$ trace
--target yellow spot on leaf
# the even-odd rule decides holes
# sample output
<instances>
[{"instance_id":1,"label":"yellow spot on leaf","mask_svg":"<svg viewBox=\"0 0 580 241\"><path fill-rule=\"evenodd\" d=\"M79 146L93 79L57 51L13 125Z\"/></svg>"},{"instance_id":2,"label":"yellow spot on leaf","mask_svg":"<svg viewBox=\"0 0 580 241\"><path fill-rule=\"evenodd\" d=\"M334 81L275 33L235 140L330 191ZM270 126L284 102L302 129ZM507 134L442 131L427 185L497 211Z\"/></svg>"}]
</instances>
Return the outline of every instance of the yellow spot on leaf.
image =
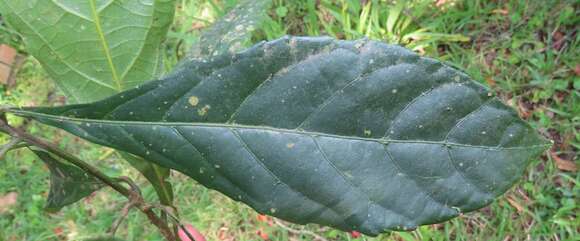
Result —
<instances>
[{"instance_id":1,"label":"yellow spot on leaf","mask_svg":"<svg viewBox=\"0 0 580 241\"><path fill-rule=\"evenodd\" d=\"M286 147L290 149L293 148L295 145L295 143L289 143L285 146L288 146Z\"/></svg>"},{"instance_id":2,"label":"yellow spot on leaf","mask_svg":"<svg viewBox=\"0 0 580 241\"><path fill-rule=\"evenodd\" d=\"M191 96L189 99L189 103L190 105L195 107L196 106L199 104L199 98L196 96Z\"/></svg>"}]
</instances>

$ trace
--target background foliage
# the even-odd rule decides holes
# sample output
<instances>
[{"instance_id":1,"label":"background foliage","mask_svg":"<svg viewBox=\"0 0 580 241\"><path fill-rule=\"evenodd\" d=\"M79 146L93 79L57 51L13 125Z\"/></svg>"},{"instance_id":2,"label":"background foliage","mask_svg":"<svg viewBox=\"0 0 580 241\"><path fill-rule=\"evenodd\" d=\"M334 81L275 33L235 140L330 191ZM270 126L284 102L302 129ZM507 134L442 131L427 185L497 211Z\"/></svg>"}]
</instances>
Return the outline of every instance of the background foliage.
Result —
<instances>
[{"instance_id":1,"label":"background foliage","mask_svg":"<svg viewBox=\"0 0 580 241\"><path fill-rule=\"evenodd\" d=\"M545 156L532 162L524 180L491 206L443 224L421 227L415 232L386 234L375 238L359 237L314 225L305 227L284 223L258 214L243 205L234 203L217 192L209 191L180 174L171 177L175 187L176 205L180 207L184 219L194 224L212 240L312 240L318 237L330 240L441 240L449 239L472 240L534 240L538 239L571 240L578 236L578 183L580 179L573 167L577 164L580 141L580 70L577 28L580 22L578 4L571 1L414 1L398 5L389 1L343 1L317 0L295 1L275 0L262 28L254 34L253 40L274 39L286 34L299 35L329 35L344 39L356 39L364 36L406 46L424 55L442 59L466 71L470 76L490 86L508 103L556 144ZM0 197L16 191L18 202L5 210L0 207L0 240L78 240L108 228L125 199L112 192L100 192L88 199L51 215L42 210L48 190L48 172L37 158L27 151L21 150L0 161ZM232 8L237 1L179 0L175 19L164 51L165 71L169 71L198 39L199 31ZM30 57L20 72L17 86L13 89L0 91L0 102L23 105L61 105L64 99L54 88L43 69ZM62 147L93 163L112 175L139 176L111 150L94 146L44 126L29 125L31 132L55 141ZM162 239L140 214L134 212L118 234L129 240L158 240ZM10 28L3 25L0 29L0 40L25 51L22 43ZM155 191L149 186L143 191L147 199L155 200Z\"/></svg>"}]
</instances>

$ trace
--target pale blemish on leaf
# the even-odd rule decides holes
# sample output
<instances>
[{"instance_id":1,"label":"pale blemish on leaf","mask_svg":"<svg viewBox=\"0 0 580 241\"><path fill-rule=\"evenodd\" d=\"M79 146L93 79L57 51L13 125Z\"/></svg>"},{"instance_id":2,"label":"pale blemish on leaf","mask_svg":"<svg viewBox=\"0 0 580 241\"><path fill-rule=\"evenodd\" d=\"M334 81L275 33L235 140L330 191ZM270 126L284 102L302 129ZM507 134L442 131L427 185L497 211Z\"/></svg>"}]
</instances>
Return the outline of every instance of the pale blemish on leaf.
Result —
<instances>
[{"instance_id":1,"label":"pale blemish on leaf","mask_svg":"<svg viewBox=\"0 0 580 241\"><path fill-rule=\"evenodd\" d=\"M295 143L289 143L285 146L287 146L287 148L292 149L295 145Z\"/></svg>"},{"instance_id":2,"label":"pale blemish on leaf","mask_svg":"<svg viewBox=\"0 0 580 241\"><path fill-rule=\"evenodd\" d=\"M190 97L189 97L188 101L190 105L194 107L198 105L199 103L199 98L196 96L192 96Z\"/></svg>"},{"instance_id":3,"label":"pale blemish on leaf","mask_svg":"<svg viewBox=\"0 0 580 241\"><path fill-rule=\"evenodd\" d=\"M369 136L371 136L372 133L371 130L367 129L364 129L364 135Z\"/></svg>"},{"instance_id":4,"label":"pale blemish on leaf","mask_svg":"<svg viewBox=\"0 0 580 241\"><path fill-rule=\"evenodd\" d=\"M347 172L344 173L346 177L347 177L351 179L353 178L353 177L352 173L347 171Z\"/></svg>"},{"instance_id":5,"label":"pale blemish on leaf","mask_svg":"<svg viewBox=\"0 0 580 241\"><path fill-rule=\"evenodd\" d=\"M198 110L198 115L203 116L205 116L211 108L211 106L209 105L205 105L203 108L199 109Z\"/></svg>"}]
</instances>

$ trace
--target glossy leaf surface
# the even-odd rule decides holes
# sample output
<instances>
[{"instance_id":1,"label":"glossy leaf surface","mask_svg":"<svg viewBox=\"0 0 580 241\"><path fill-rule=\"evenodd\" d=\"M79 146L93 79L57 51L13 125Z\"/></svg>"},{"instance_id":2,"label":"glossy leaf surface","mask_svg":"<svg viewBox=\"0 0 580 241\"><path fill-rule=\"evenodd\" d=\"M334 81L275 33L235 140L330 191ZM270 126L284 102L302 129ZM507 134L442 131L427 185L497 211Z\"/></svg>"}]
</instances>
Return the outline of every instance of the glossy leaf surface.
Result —
<instances>
[{"instance_id":1,"label":"glossy leaf surface","mask_svg":"<svg viewBox=\"0 0 580 241\"><path fill-rule=\"evenodd\" d=\"M122 150L184 173L206 186L247 204L260 212L298 223L317 223L345 230L357 230L372 236L387 230L408 230L420 225L442 222L460 214L481 208L506 191L521 175L529 161L550 146L530 126L518 118L517 114L490 94L488 90L462 73L435 60L421 57L403 48L369 40L339 41L329 38L286 37L276 41L261 43L238 54L226 54L202 60L190 60L165 79L152 82L96 103L52 108L31 108L11 111L22 116L31 117L97 143Z\"/></svg>"},{"instance_id":2,"label":"glossy leaf surface","mask_svg":"<svg viewBox=\"0 0 580 241\"><path fill-rule=\"evenodd\" d=\"M34 150L33 152L46 164L50 171L50 190L45 207L46 210L50 212L54 212L58 211L65 206L72 204L88 196L102 187L104 184L95 178L90 176L78 167L71 165L60 160L56 157L42 150Z\"/></svg>"}]
</instances>

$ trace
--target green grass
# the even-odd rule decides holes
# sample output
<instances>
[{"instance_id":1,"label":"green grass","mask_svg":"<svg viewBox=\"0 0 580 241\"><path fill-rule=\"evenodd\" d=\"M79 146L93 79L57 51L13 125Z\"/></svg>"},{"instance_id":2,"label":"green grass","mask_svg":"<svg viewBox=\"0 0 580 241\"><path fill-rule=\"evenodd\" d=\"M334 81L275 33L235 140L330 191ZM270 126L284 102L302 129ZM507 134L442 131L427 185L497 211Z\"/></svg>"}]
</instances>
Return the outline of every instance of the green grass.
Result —
<instances>
[{"instance_id":1,"label":"green grass","mask_svg":"<svg viewBox=\"0 0 580 241\"><path fill-rule=\"evenodd\" d=\"M580 144L580 77L573 70L580 67L577 27L580 23L578 4L573 1L499 1L451 1L437 8L433 1L414 1L399 5L386 1L274 0L269 19L254 36L254 40L274 39L284 35L329 35L343 39L369 38L406 46L424 55L444 60L489 86L507 103L513 107L545 136L555 141L552 154L577 163ZM349 234L316 225L304 226L275 222L271 219L260 221L256 212L198 184L183 175L172 175L178 205L183 220L192 223L211 240L262 240L257 232L266 233L271 240L314 240L313 234L331 240L578 240L580 227L578 202L580 193L578 172L566 172L558 169L552 156L547 154L533 161L521 181L503 196L484 209L464 215L445 223L420 227L416 231L385 234L375 238L365 237L355 239ZM0 240L79 240L106 231L126 200L108 189L52 215L42 210L48 189L48 170L26 150L11 152L0 164L0 196L12 190L18 192L18 203L7 212L0 214ZM199 30L224 14L237 1L178 0L179 5L174 26L168 36L166 51L166 71L170 70L197 39ZM46 138L96 165L109 175L127 175L137 179L144 189L147 200L156 201L154 190L125 163L106 149L89 144L67 134L41 125L30 124L28 131ZM60 105L63 99L38 63L30 58L19 73L17 86L13 89L0 91L0 103L16 105ZM118 236L128 240L162 240L160 236L140 213L132 212L118 232ZM20 40L8 29L1 27L0 39L25 51Z\"/></svg>"}]
</instances>

